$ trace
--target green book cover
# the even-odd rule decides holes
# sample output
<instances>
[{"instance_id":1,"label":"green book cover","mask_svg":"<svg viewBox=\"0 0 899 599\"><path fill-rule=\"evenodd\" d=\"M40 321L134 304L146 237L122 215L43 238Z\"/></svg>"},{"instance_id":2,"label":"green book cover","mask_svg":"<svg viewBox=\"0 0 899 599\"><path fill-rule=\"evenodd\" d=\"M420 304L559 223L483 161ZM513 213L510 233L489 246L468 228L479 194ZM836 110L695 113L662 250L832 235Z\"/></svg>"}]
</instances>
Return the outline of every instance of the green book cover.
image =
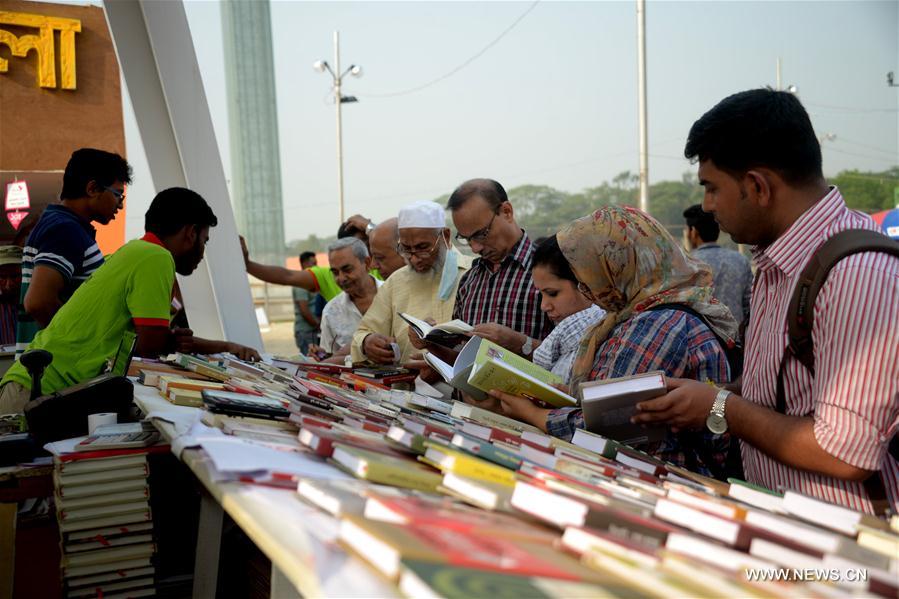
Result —
<instances>
[{"instance_id":1,"label":"green book cover","mask_svg":"<svg viewBox=\"0 0 899 599\"><path fill-rule=\"evenodd\" d=\"M541 599L587 597L595 599L625 597L636 599L646 596L631 587L610 579L600 585L587 582L500 572L483 569L477 569L408 558L402 560L403 572L400 578L399 588L406 596L415 597L434 596L449 599L493 598L498 599ZM573 572L582 572L578 564ZM586 574L585 578L599 578ZM571 578L577 578L575 573Z\"/></svg>"},{"instance_id":2,"label":"green book cover","mask_svg":"<svg viewBox=\"0 0 899 599\"><path fill-rule=\"evenodd\" d=\"M783 494L759 485L754 484L737 478L728 478L727 482L732 485L739 485L747 488L751 490L777 497L783 497Z\"/></svg>"},{"instance_id":3,"label":"green book cover","mask_svg":"<svg viewBox=\"0 0 899 599\"><path fill-rule=\"evenodd\" d=\"M486 339L482 339L474 360L475 365L482 365L493 359L501 361L530 376L548 385L563 384L562 378L544 369L538 365Z\"/></svg>"},{"instance_id":4,"label":"green book cover","mask_svg":"<svg viewBox=\"0 0 899 599\"><path fill-rule=\"evenodd\" d=\"M568 407L577 405L577 399L557 389L553 385L564 383L560 377L489 341L482 340L468 380L468 384L485 391L496 389L512 394L541 400L556 407Z\"/></svg>"},{"instance_id":5,"label":"green book cover","mask_svg":"<svg viewBox=\"0 0 899 599\"><path fill-rule=\"evenodd\" d=\"M512 470L517 470L523 460L514 453L504 449L497 447L489 442L461 433L455 433L461 442L456 443L454 438L453 446L465 452Z\"/></svg>"},{"instance_id":6,"label":"green book cover","mask_svg":"<svg viewBox=\"0 0 899 599\"><path fill-rule=\"evenodd\" d=\"M498 428L508 431L514 431L520 433L526 430L541 433L542 431L531 425L485 409L458 401L454 401L452 405L450 416L457 418L470 420L483 426Z\"/></svg>"},{"instance_id":7,"label":"green book cover","mask_svg":"<svg viewBox=\"0 0 899 599\"><path fill-rule=\"evenodd\" d=\"M532 598L544 598L548 599L552 596L544 592L532 582L531 577L458 567L425 561L403 560L405 572L401 577L400 589L409 596L435 596L450 599L469 599L473 597Z\"/></svg>"},{"instance_id":8,"label":"green book cover","mask_svg":"<svg viewBox=\"0 0 899 599\"><path fill-rule=\"evenodd\" d=\"M331 461L346 471L359 478L375 483L414 489L431 492L435 492L442 480L442 475L428 467L410 460L400 459L382 454L342 444L335 444L335 450Z\"/></svg>"}]
</instances>

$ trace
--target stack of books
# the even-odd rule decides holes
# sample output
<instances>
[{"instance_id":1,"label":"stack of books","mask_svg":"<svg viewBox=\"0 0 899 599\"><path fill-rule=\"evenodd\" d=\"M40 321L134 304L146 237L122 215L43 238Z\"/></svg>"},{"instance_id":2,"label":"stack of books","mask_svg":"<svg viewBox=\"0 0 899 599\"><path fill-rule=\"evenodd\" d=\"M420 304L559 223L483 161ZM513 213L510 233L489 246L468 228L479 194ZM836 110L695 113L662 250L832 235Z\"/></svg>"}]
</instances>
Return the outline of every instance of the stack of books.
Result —
<instances>
[{"instance_id":1,"label":"stack of books","mask_svg":"<svg viewBox=\"0 0 899 599\"><path fill-rule=\"evenodd\" d=\"M581 430L570 443L546 435L522 423L464 404L453 404L448 414L381 402L381 412L399 408L393 416L375 411L368 398L321 388L317 407L329 416L305 414L306 399L293 400L289 408L302 440L327 439L327 450L307 448L361 480L349 491L347 482L300 481L298 496L341 519L340 542L411 596L465 597L481 584L504 585L538 596L705 596L726 594L736 596L895 596L899 591L899 535L886 522L791 492L779 494L738 481L722 482L693 473L610 439ZM384 500L377 485L390 485L399 496Z\"/></svg>"},{"instance_id":2,"label":"stack of books","mask_svg":"<svg viewBox=\"0 0 899 599\"><path fill-rule=\"evenodd\" d=\"M153 558L155 547L149 497L147 453L168 450L168 446L157 446L152 448L74 453L54 457L54 474L55 500L61 540L61 566L66 598L105 597L143 597L155 595Z\"/></svg>"},{"instance_id":3,"label":"stack of books","mask_svg":"<svg viewBox=\"0 0 899 599\"><path fill-rule=\"evenodd\" d=\"M273 432L255 428L263 422L234 423L215 415L223 430L283 444L293 434L298 450L354 476L352 480L283 479L297 490L297 497L339 519L339 542L410 596L466 597L499 594L547 597L742 596L898 597L899 589L899 520L881 520L790 491L782 494L734 480L723 483L659 460L617 440L579 429L570 443L548 436L528 425L467 404L442 402L410 392L349 384L340 368L329 372L300 364L244 365L233 362L218 364L217 381L231 391L275 401L288 413ZM181 357L176 361L190 368L196 363Z\"/></svg>"}]
</instances>

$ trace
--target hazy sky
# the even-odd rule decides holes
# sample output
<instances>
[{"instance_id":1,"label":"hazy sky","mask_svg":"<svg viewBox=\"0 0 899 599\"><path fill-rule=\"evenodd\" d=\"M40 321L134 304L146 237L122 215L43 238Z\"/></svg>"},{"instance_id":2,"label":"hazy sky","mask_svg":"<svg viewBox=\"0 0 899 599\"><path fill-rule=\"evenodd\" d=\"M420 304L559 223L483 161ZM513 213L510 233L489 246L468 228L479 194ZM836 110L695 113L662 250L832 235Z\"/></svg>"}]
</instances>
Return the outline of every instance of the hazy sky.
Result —
<instances>
[{"instance_id":1,"label":"hazy sky","mask_svg":"<svg viewBox=\"0 0 899 599\"><path fill-rule=\"evenodd\" d=\"M343 93L358 96L360 103L344 105L344 159L347 214L360 212L378 220L391 216L405 203L449 193L460 181L477 176L496 178L508 188L523 184L547 184L570 192L597 185L624 170L637 171L636 2L330 2L275 1L271 6L286 239L333 234L337 221L334 105L329 101L330 77L311 70L315 59L332 60L332 31L341 30L341 65L360 64L365 76L347 79ZM647 8L650 180L673 179L692 168L682 156L684 138L692 122L724 96L740 90L774 84L777 56L783 60L783 85L795 84L820 136L831 133L837 137L823 143L825 174L848 168L880 170L899 164L899 89L886 86L886 72L899 70L899 2L649 2ZM185 2L226 173L230 170L220 8L217 2ZM141 233L143 212L153 194L132 115L125 114L130 158L136 167L136 182L129 196L128 236ZM532 9L503 38L455 74L416 93L379 97L419 86L448 73L485 48L533 5Z\"/></svg>"}]
</instances>

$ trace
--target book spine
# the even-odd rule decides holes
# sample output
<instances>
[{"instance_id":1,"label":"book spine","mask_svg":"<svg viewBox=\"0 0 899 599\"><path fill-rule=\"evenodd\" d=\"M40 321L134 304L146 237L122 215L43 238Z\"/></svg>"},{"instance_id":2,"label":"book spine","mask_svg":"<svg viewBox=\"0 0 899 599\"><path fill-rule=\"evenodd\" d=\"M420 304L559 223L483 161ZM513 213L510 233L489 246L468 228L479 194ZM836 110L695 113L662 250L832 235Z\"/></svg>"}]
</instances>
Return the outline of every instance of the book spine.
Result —
<instances>
[{"instance_id":1,"label":"book spine","mask_svg":"<svg viewBox=\"0 0 899 599\"><path fill-rule=\"evenodd\" d=\"M435 492L441 481L440 475L413 467L406 469L401 469L391 466L384 466L375 462L369 462L365 478L373 482L424 491Z\"/></svg>"},{"instance_id":2,"label":"book spine","mask_svg":"<svg viewBox=\"0 0 899 599\"><path fill-rule=\"evenodd\" d=\"M513 471L488 463L479 461L475 458L471 459L467 459L463 457L457 457L454 464L449 470L458 475L466 477L509 486L514 486L516 479L515 474Z\"/></svg>"}]
</instances>

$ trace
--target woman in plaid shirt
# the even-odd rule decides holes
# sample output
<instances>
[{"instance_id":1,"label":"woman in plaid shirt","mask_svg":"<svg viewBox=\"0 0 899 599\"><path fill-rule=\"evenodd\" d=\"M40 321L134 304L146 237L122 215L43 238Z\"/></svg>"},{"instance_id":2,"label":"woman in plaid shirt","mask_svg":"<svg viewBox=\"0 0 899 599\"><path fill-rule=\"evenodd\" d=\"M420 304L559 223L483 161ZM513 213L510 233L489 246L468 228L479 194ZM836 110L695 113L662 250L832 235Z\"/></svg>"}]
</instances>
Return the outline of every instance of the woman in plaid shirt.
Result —
<instances>
[{"instance_id":1,"label":"woman in plaid shirt","mask_svg":"<svg viewBox=\"0 0 899 599\"><path fill-rule=\"evenodd\" d=\"M733 343L737 333L737 324L728 309L711 296L712 275L707 266L688 256L667 231L654 219L634 208L608 206L572 223L557 234L558 244L579 282L578 287L585 296L608 313L587 331L580 342L570 380L572 390L581 382L632 375L661 369L667 376L725 383L731 379L726 353L717 338ZM706 432L670 432L666 440L655 446L642 448L662 459L710 475L722 473L730 444L729 436ZM491 395L500 400L504 413L532 424L559 438L570 439L575 429L584 427L582 412L578 408L544 409L527 399L492 390ZM686 305L704 318L673 308L655 308L668 304Z\"/></svg>"}]
</instances>

